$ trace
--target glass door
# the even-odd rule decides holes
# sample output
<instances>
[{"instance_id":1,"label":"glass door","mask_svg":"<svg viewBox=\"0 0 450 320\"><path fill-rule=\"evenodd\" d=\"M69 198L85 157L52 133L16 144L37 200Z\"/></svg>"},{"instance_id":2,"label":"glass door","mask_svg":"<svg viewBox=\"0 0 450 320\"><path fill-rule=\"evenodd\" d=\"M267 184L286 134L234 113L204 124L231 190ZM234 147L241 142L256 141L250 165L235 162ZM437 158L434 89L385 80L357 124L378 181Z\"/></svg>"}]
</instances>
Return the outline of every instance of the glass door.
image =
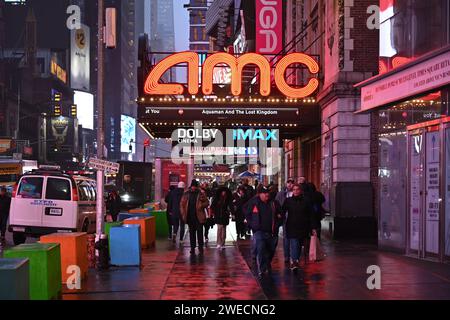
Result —
<instances>
[{"instance_id":1,"label":"glass door","mask_svg":"<svg viewBox=\"0 0 450 320\"><path fill-rule=\"evenodd\" d=\"M424 161L424 151L425 147L424 134L423 129L408 133L408 147L409 151L408 174L409 179L408 194L409 205L408 216L408 254L417 254L418 258L422 256L423 241L421 236L423 226L422 222L423 218L423 183Z\"/></svg>"},{"instance_id":2,"label":"glass door","mask_svg":"<svg viewBox=\"0 0 450 320\"><path fill-rule=\"evenodd\" d=\"M440 231L439 233L440 207L441 202L440 191L440 178L441 174L440 163L440 137L439 126L434 127L429 127L426 133L426 152L425 157L426 161L425 188L425 204L424 239L424 244L425 256L432 257L438 257L440 250L439 240Z\"/></svg>"},{"instance_id":3,"label":"glass door","mask_svg":"<svg viewBox=\"0 0 450 320\"><path fill-rule=\"evenodd\" d=\"M445 141L444 146L445 150L444 163L446 165L441 168L445 168L444 185L444 200L445 198L444 207L445 207L444 212L444 217L445 221L444 226L444 245L445 259L450 261L450 123L444 127L444 137Z\"/></svg>"},{"instance_id":4,"label":"glass door","mask_svg":"<svg viewBox=\"0 0 450 320\"><path fill-rule=\"evenodd\" d=\"M441 141L442 139L439 125L434 125L410 131L408 135L408 176L409 180L408 191L408 253L416 255L420 258L439 258L441 253L440 221L442 220L441 213L441 205L442 201L441 190L441 175L444 174L450 175L449 169L441 165Z\"/></svg>"}]
</instances>

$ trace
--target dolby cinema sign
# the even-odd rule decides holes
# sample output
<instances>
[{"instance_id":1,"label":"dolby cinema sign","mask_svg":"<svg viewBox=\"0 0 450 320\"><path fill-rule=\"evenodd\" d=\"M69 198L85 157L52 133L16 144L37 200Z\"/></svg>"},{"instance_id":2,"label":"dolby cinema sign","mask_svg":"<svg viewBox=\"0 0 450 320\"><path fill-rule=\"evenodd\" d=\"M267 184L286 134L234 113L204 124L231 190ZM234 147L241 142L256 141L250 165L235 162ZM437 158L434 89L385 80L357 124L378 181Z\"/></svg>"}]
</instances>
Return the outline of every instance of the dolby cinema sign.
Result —
<instances>
[{"instance_id":1,"label":"dolby cinema sign","mask_svg":"<svg viewBox=\"0 0 450 320\"><path fill-rule=\"evenodd\" d=\"M199 127L187 129L183 128L176 129L171 138L179 143L197 144L201 141L210 141L215 139L219 137L218 135L223 135L218 129L212 128L197 128ZM279 129L226 129L226 137L232 137L233 145L235 141L278 141L279 133Z\"/></svg>"},{"instance_id":2,"label":"dolby cinema sign","mask_svg":"<svg viewBox=\"0 0 450 320\"><path fill-rule=\"evenodd\" d=\"M245 128L220 130L216 128L204 128L201 121L194 123L194 128L179 128L173 131L171 137L174 144L172 149L171 156L173 162L178 164L187 163L193 159L194 164L227 164L229 165L242 163L255 164L260 164L263 172L267 174L276 174L281 167L281 153L279 133L279 129L253 129ZM207 150L235 150L232 152L212 152ZM236 150L249 150L249 152L237 153ZM247 158L246 160L235 156L243 155Z\"/></svg>"}]
</instances>

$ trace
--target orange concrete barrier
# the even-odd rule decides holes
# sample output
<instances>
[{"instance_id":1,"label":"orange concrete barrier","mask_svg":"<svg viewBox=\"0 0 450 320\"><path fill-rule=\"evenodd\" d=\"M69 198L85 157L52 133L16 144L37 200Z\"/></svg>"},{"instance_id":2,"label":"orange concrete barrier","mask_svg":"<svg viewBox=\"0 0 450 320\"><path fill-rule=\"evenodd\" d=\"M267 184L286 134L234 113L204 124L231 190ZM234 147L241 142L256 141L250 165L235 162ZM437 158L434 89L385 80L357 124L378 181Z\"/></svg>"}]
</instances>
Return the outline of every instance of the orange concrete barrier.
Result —
<instances>
[{"instance_id":1,"label":"orange concrete barrier","mask_svg":"<svg viewBox=\"0 0 450 320\"><path fill-rule=\"evenodd\" d=\"M130 218L123 221L124 224L137 224L141 226L141 247L143 248L147 248L155 244L156 232L156 228L155 217L151 216L152 217L141 217L143 218L138 217Z\"/></svg>"},{"instance_id":2,"label":"orange concrete barrier","mask_svg":"<svg viewBox=\"0 0 450 320\"><path fill-rule=\"evenodd\" d=\"M129 213L138 214L146 214L150 213L149 209L147 208L138 208L136 209L132 209L128 211Z\"/></svg>"},{"instance_id":3,"label":"orange concrete barrier","mask_svg":"<svg viewBox=\"0 0 450 320\"><path fill-rule=\"evenodd\" d=\"M46 235L41 237L39 243L59 243L61 250L61 266L62 282L66 284L68 277L72 275L67 273L68 266L75 265L79 267L81 272L81 279L83 279L87 276L88 266L87 236L87 235L86 233L53 233L55 234Z\"/></svg>"}]
</instances>

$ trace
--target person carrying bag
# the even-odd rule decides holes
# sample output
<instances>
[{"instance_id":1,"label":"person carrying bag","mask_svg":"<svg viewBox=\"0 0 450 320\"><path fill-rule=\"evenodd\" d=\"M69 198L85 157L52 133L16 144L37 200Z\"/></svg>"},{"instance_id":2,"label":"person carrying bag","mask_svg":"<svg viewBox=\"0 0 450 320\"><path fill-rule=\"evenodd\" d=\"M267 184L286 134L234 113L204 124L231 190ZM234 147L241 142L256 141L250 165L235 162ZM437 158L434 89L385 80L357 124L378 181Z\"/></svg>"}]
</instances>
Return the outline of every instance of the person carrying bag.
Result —
<instances>
[{"instance_id":1,"label":"person carrying bag","mask_svg":"<svg viewBox=\"0 0 450 320\"><path fill-rule=\"evenodd\" d=\"M325 256L321 246L320 241L315 231L314 230L310 238L309 253L309 261L314 262L323 260Z\"/></svg>"}]
</instances>

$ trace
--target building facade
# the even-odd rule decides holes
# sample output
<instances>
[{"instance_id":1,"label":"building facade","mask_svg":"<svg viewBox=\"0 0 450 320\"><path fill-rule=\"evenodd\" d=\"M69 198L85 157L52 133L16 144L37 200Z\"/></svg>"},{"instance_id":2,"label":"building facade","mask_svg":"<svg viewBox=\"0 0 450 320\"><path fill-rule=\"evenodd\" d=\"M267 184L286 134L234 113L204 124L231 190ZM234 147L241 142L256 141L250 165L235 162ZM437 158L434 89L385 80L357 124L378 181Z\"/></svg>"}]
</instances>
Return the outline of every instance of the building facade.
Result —
<instances>
[{"instance_id":1,"label":"building facade","mask_svg":"<svg viewBox=\"0 0 450 320\"><path fill-rule=\"evenodd\" d=\"M420 258L449 262L450 254L450 131L449 127L450 81L450 6L448 1L434 0L426 1L413 1L409 0L398 2L382 0L380 4L380 29L379 74L359 84L361 90L360 113L371 117L374 140L378 141L378 148L373 150L373 157L376 161L375 166L377 170L375 188L376 200L375 207L378 219L378 243L380 247Z\"/></svg>"},{"instance_id":2,"label":"building facade","mask_svg":"<svg viewBox=\"0 0 450 320\"><path fill-rule=\"evenodd\" d=\"M95 48L91 47L89 40L96 36L96 26L90 24L93 20L90 13L95 9L91 2L87 3L82 0L64 1L46 0L44 7L42 1L28 1L6 2L2 0L1 5L3 10L2 53L3 83L2 90L3 94L1 130L3 136L12 137L17 140L28 141L27 151L32 150L32 157L43 162L54 162L64 166L83 161L87 153L93 152L94 144L92 140L93 127L85 133L79 115L89 114L89 122L93 124L93 114L94 104L76 106L74 98L76 90L81 90L92 97L95 92L95 85L91 85L92 71L89 66L89 55L95 55ZM82 52L87 71L78 79L73 79L73 57L72 52L76 49L74 40L76 35L80 36L81 41L77 43L79 52ZM68 14L66 9L73 4L80 6L80 22L83 28L75 32L67 27ZM90 135L89 148L83 148L83 136ZM82 89L75 83L81 78L84 82ZM29 124L36 123L35 127Z\"/></svg>"},{"instance_id":3,"label":"building facade","mask_svg":"<svg viewBox=\"0 0 450 320\"><path fill-rule=\"evenodd\" d=\"M104 122L105 130L105 146L107 150L107 158L112 161L123 160L131 160L135 161L143 159L143 143L145 135L138 127L136 123L137 111L136 99L137 95L137 76L138 46L139 36L144 33L145 21L145 2L140 0L109 0L105 2L105 7L115 8L117 12L117 48L105 50L105 77L104 90L105 112Z\"/></svg>"},{"instance_id":4,"label":"building facade","mask_svg":"<svg viewBox=\"0 0 450 320\"><path fill-rule=\"evenodd\" d=\"M208 8L209 2L206 0L190 0L189 4L186 4L185 7L189 12L190 35L189 38L189 50L197 52L207 52L209 49L209 37L206 32L206 13Z\"/></svg>"},{"instance_id":5,"label":"building facade","mask_svg":"<svg viewBox=\"0 0 450 320\"><path fill-rule=\"evenodd\" d=\"M150 48L152 52L170 53L175 52L175 42L174 19L174 13L173 0L150 0L150 11L149 30L146 31L149 32ZM168 74L163 77L164 81L176 82L176 71L172 69ZM165 54L155 55L154 59L160 60Z\"/></svg>"}]
</instances>

